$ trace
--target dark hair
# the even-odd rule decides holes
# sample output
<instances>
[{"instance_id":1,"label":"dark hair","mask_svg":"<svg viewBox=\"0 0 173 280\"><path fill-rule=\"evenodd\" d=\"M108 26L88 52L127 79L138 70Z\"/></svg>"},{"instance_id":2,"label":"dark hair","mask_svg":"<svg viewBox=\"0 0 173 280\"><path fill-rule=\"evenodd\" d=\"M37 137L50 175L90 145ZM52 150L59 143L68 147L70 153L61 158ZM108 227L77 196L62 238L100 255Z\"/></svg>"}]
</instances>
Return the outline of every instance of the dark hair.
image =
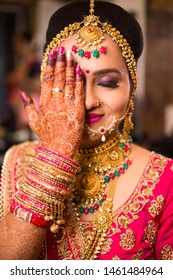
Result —
<instances>
[{"instance_id":1,"label":"dark hair","mask_svg":"<svg viewBox=\"0 0 173 280\"><path fill-rule=\"evenodd\" d=\"M136 62L142 53L143 49L143 36L141 28L139 24L135 18L121 7L115 4L109 2L103 1L95 1L95 10L94 14L100 17L101 22L107 22L120 31L120 32L129 44L134 54L135 60L136 58ZM46 42L44 48L45 52L46 47L52 40L56 35L58 33L62 30L67 26L75 22L82 22L84 15L89 15L89 1L78 1L66 5L57 10L51 17L49 23L46 35Z\"/></svg>"}]
</instances>

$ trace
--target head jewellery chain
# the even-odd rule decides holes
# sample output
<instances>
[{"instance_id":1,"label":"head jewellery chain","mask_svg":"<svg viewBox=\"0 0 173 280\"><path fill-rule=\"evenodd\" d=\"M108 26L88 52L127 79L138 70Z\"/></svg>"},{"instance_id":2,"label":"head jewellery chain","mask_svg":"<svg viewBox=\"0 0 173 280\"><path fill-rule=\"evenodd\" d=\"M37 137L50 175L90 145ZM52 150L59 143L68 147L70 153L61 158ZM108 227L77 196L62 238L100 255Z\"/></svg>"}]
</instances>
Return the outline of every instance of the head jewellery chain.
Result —
<instances>
[{"instance_id":1,"label":"head jewellery chain","mask_svg":"<svg viewBox=\"0 0 173 280\"><path fill-rule=\"evenodd\" d=\"M103 34L108 34L112 39L112 40L118 44L121 49L122 55L125 59L129 72L133 82L133 95L137 87L136 74L136 62L132 51L130 46L125 38L121 35L119 31L110 24L106 22L102 23L99 19L99 16L94 16L94 0L90 0L90 14L84 17L84 20L81 22L76 22L66 27L59 33L53 39L47 47L43 58L41 70L41 77L43 75L48 57L51 50L57 49L67 37L76 34L76 45L72 45L72 51L78 53L79 56L84 57L88 59L92 56L98 58L102 54L106 54L107 50L103 43L105 39Z\"/></svg>"}]
</instances>

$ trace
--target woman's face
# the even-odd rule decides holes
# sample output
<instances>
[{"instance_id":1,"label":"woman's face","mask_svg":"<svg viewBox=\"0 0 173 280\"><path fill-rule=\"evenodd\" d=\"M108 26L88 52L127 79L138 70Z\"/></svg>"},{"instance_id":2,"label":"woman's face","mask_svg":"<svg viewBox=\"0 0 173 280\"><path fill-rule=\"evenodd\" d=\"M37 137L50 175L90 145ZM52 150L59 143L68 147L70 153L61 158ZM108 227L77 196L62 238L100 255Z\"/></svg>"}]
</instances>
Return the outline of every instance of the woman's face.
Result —
<instances>
[{"instance_id":1,"label":"woman's face","mask_svg":"<svg viewBox=\"0 0 173 280\"><path fill-rule=\"evenodd\" d=\"M129 99L130 91L131 90L130 85L129 73L124 59L122 56L121 51L118 45L106 34L104 44L107 49L107 54L100 54L99 58L90 57L92 58L88 59L83 57L79 57L78 54L74 54L74 59L80 66L82 70L84 79L85 112L85 121L92 129L97 131L101 126L108 127L111 123L114 115L118 119L122 118L126 111ZM93 147L101 143L101 134L97 134L96 136L91 136L85 130L83 136L81 143L81 148L89 147ZM73 44L75 45L75 36L66 39L63 45L65 46L66 52L72 48ZM117 132L116 128L111 134L107 133L106 135L106 139L110 139L114 137ZM100 106L98 108L98 101L100 102Z\"/></svg>"}]
</instances>

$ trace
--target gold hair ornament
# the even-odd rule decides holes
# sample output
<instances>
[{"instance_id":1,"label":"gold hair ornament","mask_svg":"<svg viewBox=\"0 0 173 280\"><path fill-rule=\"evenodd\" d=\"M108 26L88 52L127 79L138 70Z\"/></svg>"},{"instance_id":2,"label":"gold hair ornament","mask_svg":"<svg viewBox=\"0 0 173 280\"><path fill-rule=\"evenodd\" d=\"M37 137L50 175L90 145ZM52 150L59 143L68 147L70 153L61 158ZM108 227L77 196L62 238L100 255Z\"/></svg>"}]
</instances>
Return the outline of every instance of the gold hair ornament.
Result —
<instances>
[{"instance_id":1,"label":"gold hair ornament","mask_svg":"<svg viewBox=\"0 0 173 280\"><path fill-rule=\"evenodd\" d=\"M133 93L135 92L137 85L136 72L137 74L136 63L133 52L130 46L127 41L119 31L110 24L106 22L102 23L99 19L99 16L94 16L94 0L90 0L90 14L84 17L84 20L81 22L76 22L66 27L56 35L47 47L43 59L41 69L41 78L42 78L45 68L48 57L51 50L54 50L63 43L68 36L72 36L77 31L76 40L77 44L77 48L82 47L94 48L94 50L98 51L97 46L101 44L105 39L103 34L108 34L112 39L112 40L116 42L121 49L122 55L125 59L131 78L133 82ZM93 54L94 56L94 51Z\"/></svg>"}]
</instances>

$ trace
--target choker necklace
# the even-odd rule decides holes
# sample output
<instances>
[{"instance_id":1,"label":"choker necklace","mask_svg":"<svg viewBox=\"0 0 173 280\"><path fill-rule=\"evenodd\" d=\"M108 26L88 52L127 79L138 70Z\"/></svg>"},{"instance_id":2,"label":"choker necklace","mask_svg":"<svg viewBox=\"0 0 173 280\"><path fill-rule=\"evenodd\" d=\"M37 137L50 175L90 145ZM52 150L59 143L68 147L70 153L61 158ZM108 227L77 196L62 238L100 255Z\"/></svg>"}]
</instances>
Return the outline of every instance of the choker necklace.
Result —
<instances>
[{"instance_id":1,"label":"choker necklace","mask_svg":"<svg viewBox=\"0 0 173 280\"><path fill-rule=\"evenodd\" d=\"M92 149L80 149L76 155L75 160L80 163L81 170L77 173L75 187L73 203L74 203L77 210L80 214L85 214L92 213L92 214L100 208L105 200L107 199L106 188L111 181L112 180L117 177L117 178L126 171L131 164L132 161L130 157L129 157L131 149L130 144L132 139L124 140L120 134L116 134L118 135L113 139L104 144L99 147Z\"/></svg>"}]
</instances>

